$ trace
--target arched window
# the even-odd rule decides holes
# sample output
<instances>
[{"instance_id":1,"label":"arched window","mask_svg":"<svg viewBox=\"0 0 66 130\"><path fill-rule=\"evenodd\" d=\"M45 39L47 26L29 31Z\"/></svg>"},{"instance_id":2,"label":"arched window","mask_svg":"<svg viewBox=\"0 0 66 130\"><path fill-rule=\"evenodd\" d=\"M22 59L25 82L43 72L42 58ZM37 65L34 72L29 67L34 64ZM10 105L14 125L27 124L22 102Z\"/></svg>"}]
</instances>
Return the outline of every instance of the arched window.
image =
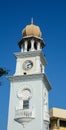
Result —
<instances>
[{"instance_id":1,"label":"arched window","mask_svg":"<svg viewBox=\"0 0 66 130\"><path fill-rule=\"evenodd\" d=\"M22 90L19 90L18 93L18 99L19 99L18 103L19 109L29 109L30 105L31 92L30 89L26 88Z\"/></svg>"},{"instance_id":2,"label":"arched window","mask_svg":"<svg viewBox=\"0 0 66 130\"><path fill-rule=\"evenodd\" d=\"M23 109L29 109L29 100L23 100Z\"/></svg>"}]
</instances>

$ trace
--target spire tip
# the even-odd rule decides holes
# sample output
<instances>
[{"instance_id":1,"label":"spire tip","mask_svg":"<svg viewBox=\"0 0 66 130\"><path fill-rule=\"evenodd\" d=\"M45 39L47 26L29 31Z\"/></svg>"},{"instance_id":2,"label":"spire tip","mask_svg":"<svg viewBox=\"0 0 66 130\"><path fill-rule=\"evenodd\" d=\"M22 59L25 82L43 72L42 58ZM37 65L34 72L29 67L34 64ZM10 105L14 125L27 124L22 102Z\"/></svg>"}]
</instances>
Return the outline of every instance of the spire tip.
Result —
<instances>
[{"instance_id":1,"label":"spire tip","mask_svg":"<svg viewBox=\"0 0 66 130\"><path fill-rule=\"evenodd\" d=\"M33 21L33 16L31 19L31 24L35 23Z\"/></svg>"}]
</instances>

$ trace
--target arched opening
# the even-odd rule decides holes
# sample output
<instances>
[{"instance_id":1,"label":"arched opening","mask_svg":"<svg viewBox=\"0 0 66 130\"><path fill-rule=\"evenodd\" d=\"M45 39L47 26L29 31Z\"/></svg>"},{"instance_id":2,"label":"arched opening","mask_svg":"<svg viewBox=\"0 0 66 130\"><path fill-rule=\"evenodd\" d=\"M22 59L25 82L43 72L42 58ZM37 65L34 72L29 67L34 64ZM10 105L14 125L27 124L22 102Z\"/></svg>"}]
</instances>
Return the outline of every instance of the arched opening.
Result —
<instances>
[{"instance_id":1,"label":"arched opening","mask_svg":"<svg viewBox=\"0 0 66 130\"><path fill-rule=\"evenodd\" d=\"M28 41L27 51L29 51L31 48L31 43L32 42Z\"/></svg>"}]
</instances>

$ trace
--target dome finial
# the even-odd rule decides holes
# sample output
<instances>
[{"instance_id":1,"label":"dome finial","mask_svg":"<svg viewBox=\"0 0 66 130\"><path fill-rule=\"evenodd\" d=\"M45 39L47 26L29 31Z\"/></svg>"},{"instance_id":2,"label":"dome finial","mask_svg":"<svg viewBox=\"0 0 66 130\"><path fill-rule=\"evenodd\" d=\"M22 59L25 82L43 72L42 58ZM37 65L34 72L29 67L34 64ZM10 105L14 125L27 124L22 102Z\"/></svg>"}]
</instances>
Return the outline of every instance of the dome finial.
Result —
<instances>
[{"instance_id":1,"label":"dome finial","mask_svg":"<svg viewBox=\"0 0 66 130\"><path fill-rule=\"evenodd\" d=\"M33 21L33 16L31 19L31 24L35 23Z\"/></svg>"}]
</instances>

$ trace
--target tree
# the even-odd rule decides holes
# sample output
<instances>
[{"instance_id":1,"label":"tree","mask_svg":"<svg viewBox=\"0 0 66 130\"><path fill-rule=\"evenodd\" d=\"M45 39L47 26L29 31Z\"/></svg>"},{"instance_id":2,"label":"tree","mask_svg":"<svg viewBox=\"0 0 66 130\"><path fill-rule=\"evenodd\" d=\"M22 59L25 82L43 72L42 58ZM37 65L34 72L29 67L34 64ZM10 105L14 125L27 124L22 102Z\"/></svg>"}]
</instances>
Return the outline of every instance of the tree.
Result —
<instances>
[{"instance_id":1,"label":"tree","mask_svg":"<svg viewBox=\"0 0 66 130\"><path fill-rule=\"evenodd\" d=\"M6 74L8 74L8 71L2 68L0 68L0 77Z\"/></svg>"},{"instance_id":2,"label":"tree","mask_svg":"<svg viewBox=\"0 0 66 130\"><path fill-rule=\"evenodd\" d=\"M4 75L8 74L8 70L2 69L4 68L0 68L0 77ZM1 81L0 84L1 86Z\"/></svg>"}]
</instances>

